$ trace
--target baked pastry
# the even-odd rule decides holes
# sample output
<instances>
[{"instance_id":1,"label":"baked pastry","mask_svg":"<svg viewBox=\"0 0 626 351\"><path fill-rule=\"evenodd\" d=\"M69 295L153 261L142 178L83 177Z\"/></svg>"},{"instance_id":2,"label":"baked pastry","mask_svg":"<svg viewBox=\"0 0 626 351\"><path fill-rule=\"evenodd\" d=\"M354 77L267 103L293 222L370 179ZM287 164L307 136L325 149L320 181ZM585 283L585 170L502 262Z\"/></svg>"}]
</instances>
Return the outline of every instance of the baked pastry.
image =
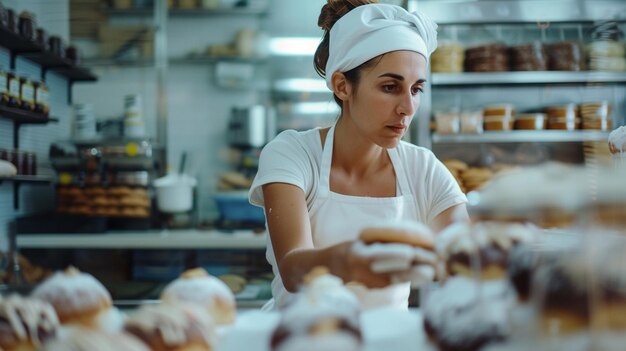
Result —
<instances>
[{"instance_id":1,"label":"baked pastry","mask_svg":"<svg viewBox=\"0 0 626 351\"><path fill-rule=\"evenodd\" d=\"M33 297L49 302L54 308L62 324L67 324L78 325L86 327L97 328L106 327L100 324L100 318L111 312L112 306L112 302L111 295L103 285L90 274L81 272L77 269L73 267L69 267L63 271L59 271L36 287L32 294Z\"/></svg>"},{"instance_id":2,"label":"baked pastry","mask_svg":"<svg viewBox=\"0 0 626 351\"><path fill-rule=\"evenodd\" d=\"M626 126L622 126L612 131L609 135L609 142L608 140L610 152L615 155L622 154L626 151Z\"/></svg>"},{"instance_id":3,"label":"baked pastry","mask_svg":"<svg viewBox=\"0 0 626 351\"><path fill-rule=\"evenodd\" d=\"M17 295L11 295L7 297L0 296L0 350L13 351L32 351L40 349L43 343L50 339L56 337L60 325L56 314L52 306L46 302L32 298L24 298Z\"/></svg>"},{"instance_id":4,"label":"baked pastry","mask_svg":"<svg viewBox=\"0 0 626 351\"><path fill-rule=\"evenodd\" d=\"M506 278L508 254L513 248L521 243L530 243L534 237L533 231L526 225L510 223L481 222L476 224L462 223L456 223L449 226L440 233L437 239L436 251L445 264L446 272L448 276L458 275L485 280L501 279Z\"/></svg>"},{"instance_id":5,"label":"baked pastry","mask_svg":"<svg viewBox=\"0 0 626 351\"><path fill-rule=\"evenodd\" d=\"M218 325L229 324L234 322L236 315L236 302L233 294L226 284L217 278L210 275L203 268L195 268L182 273L180 277L169 284L165 287L160 297L163 302L182 302L194 304L205 309L205 310Z\"/></svg>"},{"instance_id":6,"label":"baked pastry","mask_svg":"<svg viewBox=\"0 0 626 351\"><path fill-rule=\"evenodd\" d=\"M536 302L539 313L539 330L551 336L558 335L571 335L588 329L591 321L590 296L589 289L592 269L588 261L579 253L571 252L558 258L549 264L542 264L533 276L532 285L536 293Z\"/></svg>"},{"instance_id":7,"label":"baked pastry","mask_svg":"<svg viewBox=\"0 0 626 351\"><path fill-rule=\"evenodd\" d=\"M327 269L323 267L316 267L305 278L305 284L302 289L282 312L281 319L271 338L271 350L276 351L311 351L315 350L336 351L354 351L361 350L362 342L359 319L360 307L357 297L343 285L341 279L329 274Z\"/></svg>"},{"instance_id":8,"label":"baked pastry","mask_svg":"<svg viewBox=\"0 0 626 351\"><path fill-rule=\"evenodd\" d=\"M111 333L111 334L89 329L81 329L73 332L67 336L60 339L56 339L45 344L42 351L151 351L147 346L136 338L126 333Z\"/></svg>"},{"instance_id":9,"label":"baked pastry","mask_svg":"<svg viewBox=\"0 0 626 351\"><path fill-rule=\"evenodd\" d=\"M434 235L428 227L418 222L408 221L400 221L363 229L353 247L354 254L371 260L371 271L381 273L386 272L393 273L392 278L397 283L410 281L415 285L433 280L435 274L436 256L434 252Z\"/></svg>"},{"instance_id":10,"label":"baked pastry","mask_svg":"<svg viewBox=\"0 0 626 351\"><path fill-rule=\"evenodd\" d=\"M586 172L583 167L554 162L547 162L540 165L520 168L516 170L497 174L492 178L488 184L475 193L468 194L469 205L468 210L473 221L490 221L532 223L543 228L563 228L570 227L576 224L580 217L580 212L587 200L588 178Z\"/></svg>"},{"instance_id":11,"label":"baked pastry","mask_svg":"<svg viewBox=\"0 0 626 351\"><path fill-rule=\"evenodd\" d=\"M128 316L124 326L124 330L140 339L153 351L211 351L215 349L214 324L209 315L195 306L183 303L164 303L157 305L147 305L143 306Z\"/></svg>"},{"instance_id":12,"label":"baked pastry","mask_svg":"<svg viewBox=\"0 0 626 351\"><path fill-rule=\"evenodd\" d=\"M464 277L454 277L449 279L438 289L430 291L425 298L424 309L424 328L431 341L436 344L441 351L475 351L490 343L504 341L509 335L508 313L514 302L514 297L505 281L482 282Z\"/></svg>"}]
</instances>

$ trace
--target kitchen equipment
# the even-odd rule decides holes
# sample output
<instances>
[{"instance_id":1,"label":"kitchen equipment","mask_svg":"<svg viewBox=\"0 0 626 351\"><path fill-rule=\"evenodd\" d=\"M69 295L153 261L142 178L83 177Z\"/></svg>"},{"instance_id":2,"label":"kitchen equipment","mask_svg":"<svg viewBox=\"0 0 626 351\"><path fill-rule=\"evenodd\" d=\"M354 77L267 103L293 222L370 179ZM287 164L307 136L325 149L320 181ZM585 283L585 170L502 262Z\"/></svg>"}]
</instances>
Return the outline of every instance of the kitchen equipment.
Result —
<instances>
[{"instance_id":1,"label":"kitchen equipment","mask_svg":"<svg viewBox=\"0 0 626 351\"><path fill-rule=\"evenodd\" d=\"M166 213L177 213L190 211L193 206L193 190L197 183L196 179L187 175L175 173L159 178L154 181L154 186L156 190L157 201L157 205L160 211Z\"/></svg>"},{"instance_id":2,"label":"kitchen equipment","mask_svg":"<svg viewBox=\"0 0 626 351\"><path fill-rule=\"evenodd\" d=\"M193 206L193 193L194 188L197 184L197 180L189 175L184 174L186 158L186 153L182 153L178 173L170 174L154 181L154 186L156 190L157 200L157 205L160 211L166 213L184 213L192 210Z\"/></svg>"},{"instance_id":3,"label":"kitchen equipment","mask_svg":"<svg viewBox=\"0 0 626 351\"><path fill-rule=\"evenodd\" d=\"M247 191L231 191L216 194L213 198L218 208L220 215L220 222L224 223L233 222L241 224L256 224L263 228L265 221L265 215L263 209L249 204Z\"/></svg>"},{"instance_id":4,"label":"kitchen equipment","mask_svg":"<svg viewBox=\"0 0 626 351\"><path fill-rule=\"evenodd\" d=\"M233 107L231 113L231 117L228 128L228 134L229 142L232 146L248 148L249 147L255 147L259 148L264 146L267 142L273 138L275 134L275 113L272 109L262 105L254 105L249 107Z\"/></svg>"}]
</instances>

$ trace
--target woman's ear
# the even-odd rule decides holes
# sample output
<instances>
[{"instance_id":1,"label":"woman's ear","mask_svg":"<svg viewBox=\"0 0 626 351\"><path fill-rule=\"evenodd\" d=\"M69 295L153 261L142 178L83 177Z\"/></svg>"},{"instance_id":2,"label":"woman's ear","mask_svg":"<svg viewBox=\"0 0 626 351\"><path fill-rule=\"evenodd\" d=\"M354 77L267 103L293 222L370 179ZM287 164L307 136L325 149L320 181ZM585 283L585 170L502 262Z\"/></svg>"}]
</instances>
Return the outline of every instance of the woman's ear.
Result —
<instances>
[{"instance_id":1,"label":"woman's ear","mask_svg":"<svg viewBox=\"0 0 626 351\"><path fill-rule=\"evenodd\" d=\"M351 84L347 80L345 76L342 72L334 72L331 79L332 86L335 94L339 99L343 101L347 101L351 94Z\"/></svg>"}]
</instances>

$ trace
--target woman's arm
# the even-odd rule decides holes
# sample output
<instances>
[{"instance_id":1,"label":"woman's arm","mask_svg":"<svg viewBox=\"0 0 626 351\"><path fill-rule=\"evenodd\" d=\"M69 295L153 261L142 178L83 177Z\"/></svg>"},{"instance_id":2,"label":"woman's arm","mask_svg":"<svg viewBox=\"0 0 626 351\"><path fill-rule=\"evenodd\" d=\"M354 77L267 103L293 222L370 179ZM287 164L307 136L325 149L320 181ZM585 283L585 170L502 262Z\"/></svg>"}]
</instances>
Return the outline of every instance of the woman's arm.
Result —
<instances>
[{"instance_id":1,"label":"woman's arm","mask_svg":"<svg viewBox=\"0 0 626 351\"><path fill-rule=\"evenodd\" d=\"M304 276L313 268L317 266L326 266L331 273L341 278L344 282L355 281L362 283L371 288L388 286L391 282L389 274L375 274L369 270L370 262L351 253L352 240L322 249L314 249L310 221L305 196L302 190L296 186L284 183L270 183L263 186L264 203L270 238L282 280L287 291L294 292L298 290Z\"/></svg>"},{"instance_id":2,"label":"woman's arm","mask_svg":"<svg viewBox=\"0 0 626 351\"><path fill-rule=\"evenodd\" d=\"M458 204L447 209L435 217L431 225L431 229L436 233L438 233L454 222L463 221L470 221L466 206L465 204Z\"/></svg>"}]
</instances>

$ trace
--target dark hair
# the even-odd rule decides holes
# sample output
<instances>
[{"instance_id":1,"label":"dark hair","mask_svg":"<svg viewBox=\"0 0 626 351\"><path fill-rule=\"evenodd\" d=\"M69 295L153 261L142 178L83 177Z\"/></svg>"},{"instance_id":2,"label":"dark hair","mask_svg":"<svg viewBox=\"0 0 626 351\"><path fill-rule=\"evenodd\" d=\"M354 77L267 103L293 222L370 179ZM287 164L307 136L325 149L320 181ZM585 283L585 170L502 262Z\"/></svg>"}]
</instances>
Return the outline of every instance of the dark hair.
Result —
<instances>
[{"instance_id":1,"label":"dark hair","mask_svg":"<svg viewBox=\"0 0 626 351\"><path fill-rule=\"evenodd\" d=\"M315 71L323 78L327 77L326 67L329 56L330 31L333 26L340 18L353 9L359 6L374 3L378 3L378 0L327 0L327 4L322 7L318 20L318 26L324 30L324 35L316 50L314 57L314 65ZM360 79L360 74L362 69L372 66L377 62L374 58L345 73L346 80L356 87ZM342 101L334 94L334 99L339 106L342 106Z\"/></svg>"}]
</instances>

